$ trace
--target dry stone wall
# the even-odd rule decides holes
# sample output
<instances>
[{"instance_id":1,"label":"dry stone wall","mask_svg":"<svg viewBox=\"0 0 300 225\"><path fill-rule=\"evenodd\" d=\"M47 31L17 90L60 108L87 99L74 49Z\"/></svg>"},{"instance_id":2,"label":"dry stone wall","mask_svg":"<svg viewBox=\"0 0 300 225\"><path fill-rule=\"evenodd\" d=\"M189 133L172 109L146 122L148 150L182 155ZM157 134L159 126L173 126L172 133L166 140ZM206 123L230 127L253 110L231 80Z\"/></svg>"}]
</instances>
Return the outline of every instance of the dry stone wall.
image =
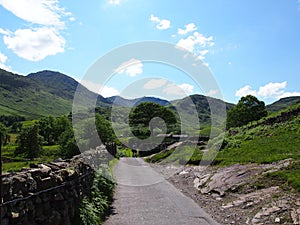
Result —
<instances>
[{"instance_id":1,"label":"dry stone wall","mask_svg":"<svg viewBox=\"0 0 300 225\"><path fill-rule=\"evenodd\" d=\"M24 169L22 172L6 174L2 179L3 183L2 190L3 203L1 207L1 225L67 225L74 224L75 215L82 199L90 194L94 176L94 169L101 164L107 163L109 153L103 148L96 150L91 150L77 156L70 160L57 160L53 162L44 164L32 165L30 169Z\"/></svg>"}]
</instances>

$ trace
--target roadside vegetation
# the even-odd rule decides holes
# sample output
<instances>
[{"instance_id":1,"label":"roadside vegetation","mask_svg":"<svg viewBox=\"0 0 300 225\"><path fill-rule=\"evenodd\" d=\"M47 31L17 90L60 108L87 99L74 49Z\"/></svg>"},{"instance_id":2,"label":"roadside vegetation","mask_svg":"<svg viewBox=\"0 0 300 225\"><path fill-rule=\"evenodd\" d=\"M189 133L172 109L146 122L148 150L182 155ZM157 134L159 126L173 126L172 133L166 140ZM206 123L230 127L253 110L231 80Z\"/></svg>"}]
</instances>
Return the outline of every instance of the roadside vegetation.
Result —
<instances>
[{"instance_id":1,"label":"roadside vegetation","mask_svg":"<svg viewBox=\"0 0 300 225\"><path fill-rule=\"evenodd\" d=\"M298 103L278 112L274 112L265 117L264 107L261 108L262 115L257 119L241 123L244 125L234 125L229 121L226 122L231 125L226 132L220 149L213 163L216 166L226 166L234 164L245 164L250 163L267 164L286 159L293 159L292 165L285 169L280 171L268 174L266 178L276 180L284 185L291 186L300 193L300 112L300 104ZM199 165L203 156L203 148L213 152L213 144L209 150L201 145L191 149L187 146L174 150L163 151L146 159L149 162L172 163L186 165L184 164ZM213 141L217 144L221 144L217 136ZM208 133L209 129L207 126L203 133ZM236 113L237 109L234 107L230 110ZM237 119L239 117L230 117ZM240 110L241 114L244 111Z\"/></svg>"},{"instance_id":2,"label":"roadside vegetation","mask_svg":"<svg viewBox=\"0 0 300 225\"><path fill-rule=\"evenodd\" d=\"M107 215L109 214L110 206L113 200L113 192L116 184L112 176L111 170L108 168L101 168L96 170L92 188L91 195L84 198L81 204L79 211L79 217L75 223L77 225L98 225L102 223Z\"/></svg>"}]
</instances>

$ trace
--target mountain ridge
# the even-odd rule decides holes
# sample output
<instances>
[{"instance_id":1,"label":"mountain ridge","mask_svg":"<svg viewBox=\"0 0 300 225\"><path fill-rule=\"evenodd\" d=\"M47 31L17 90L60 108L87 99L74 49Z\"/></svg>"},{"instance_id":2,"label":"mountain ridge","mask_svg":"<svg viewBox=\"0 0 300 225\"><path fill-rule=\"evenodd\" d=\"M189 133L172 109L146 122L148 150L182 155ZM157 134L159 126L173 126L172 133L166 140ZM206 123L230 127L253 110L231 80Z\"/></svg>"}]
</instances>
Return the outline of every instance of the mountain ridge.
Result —
<instances>
[{"instance_id":1,"label":"mountain ridge","mask_svg":"<svg viewBox=\"0 0 300 225\"><path fill-rule=\"evenodd\" d=\"M224 102L221 100L198 94L191 95L181 99L169 101L154 97L149 96L133 99L126 99L120 96L114 96L106 98L91 91L71 77L62 73L50 70L46 70L28 74L27 76L23 76L0 69L0 114L9 115L22 115L29 119L33 119L50 115L57 116L71 112L72 108L73 98L79 84L84 98L97 98L97 102L96 106L101 106L110 107L112 104L123 107L131 107L143 102L152 102L172 108L176 107L180 107L187 103L187 99L191 99L194 103L200 115L207 117L209 110L208 98L218 104ZM300 102L300 97L289 97L287 98L281 99L267 106L267 109L271 112L277 111L287 106ZM235 105L231 103L225 102L227 110L228 110Z\"/></svg>"}]
</instances>

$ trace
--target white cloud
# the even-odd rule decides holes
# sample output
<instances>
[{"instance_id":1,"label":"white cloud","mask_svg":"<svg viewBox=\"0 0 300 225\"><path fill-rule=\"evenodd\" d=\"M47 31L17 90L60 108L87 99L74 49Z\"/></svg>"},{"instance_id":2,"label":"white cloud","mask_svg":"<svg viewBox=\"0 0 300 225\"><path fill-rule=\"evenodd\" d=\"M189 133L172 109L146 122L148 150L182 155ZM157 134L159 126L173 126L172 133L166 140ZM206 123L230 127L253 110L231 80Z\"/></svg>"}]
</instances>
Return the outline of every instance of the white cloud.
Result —
<instances>
[{"instance_id":1,"label":"white cloud","mask_svg":"<svg viewBox=\"0 0 300 225\"><path fill-rule=\"evenodd\" d=\"M7 60L7 56L5 55L1 52L0 53L0 63L5 63Z\"/></svg>"},{"instance_id":2,"label":"white cloud","mask_svg":"<svg viewBox=\"0 0 300 225\"><path fill-rule=\"evenodd\" d=\"M103 97L108 97L115 96L120 94L118 90L112 87L106 86L105 85L100 93Z\"/></svg>"},{"instance_id":3,"label":"white cloud","mask_svg":"<svg viewBox=\"0 0 300 225\"><path fill-rule=\"evenodd\" d=\"M32 61L38 61L43 59L48 56L63 52L65 47L66 41L60 34L61 30L65 29L65 20L67 19L72 22L76 20L72 13L67 11L59 5L59 0L0 0L0 5L12 13L17 17L29 23L26 29L20 28L13 32L6 30L0 29L0 34L4 35L3 40L7 47L8 48L13 50L15 54L22 58Z\"/></svg>"},{"instance_id":4,"label":"white cloud","mask_svg":"<svg viewBox=\"0 0 300 225\"><path fill-rule=\"evenodd\" d=\"M271 82L267 84L264 86L260 87L258 92L258 96L261 96L266 98L270 97L279 96L283 94L284 92L283 88L284 89L285 89L287 85L287 82L285 81L281 83L273 83Z\"/></svg>"},{"instance_id":5,"label":"white cloud","mask_svg":"<svg viewBox=\"0 0 300 225\"><path fill-rule=\"evenodd\" d=\"M168 95L185 96L192 93L194 89L194 86L189 84L184 83L180 85L178 85L171 83L173 84L168 84L162 91Z\"/></svg>"},{"instance_id":6,"label":"white cloud","mask_svg":"<svg viewBox=\"0 0 300 225\"><path fill-rule=\"evenodd\" d=\"M197 60L198 58L198 60L202 60L205 59L205 55L210 51L206 49L206 50L199 51L198 54Z\"/></svg>"},{"instance_id":7,"label":"white cloud","mask_svg":"<svg viewBox=\"0 0 300 225\"><path fill-rule=\"evenodd\" d=\"M212 97L218 94L219 92L219 90L217 89L214 89L210 90L207 94L207 95Z\"/></svg>"},{"instance_id":8,"label":"white cloud","mask_svg":"<svg viewBox=\"0 0 300 225\"><path fill-rule=\"evenodd\" d=\"M1 28L0 29L0 34L5 35L10 35L11 33L9 30L5 30Z\"/></svg>"},{"instance_id":9,"label":"white cloud","mask_svg":"<svg viewBox=\"0 0 300 225\"><path fill-rule=\"evenodd\" d=\"M190 32L197 30L197 28L195 24L194 23L190 23L190 24L185 25L185 29L183 29L179 28L178 30L178 34L180 35L184 35Z\"/></svg>"},{"instance_id":10,"label":"white cloud","mask_svg":"<svg viewBox=\"0 0 300 225\"><path fill-rule=\"evenodd\" d=\"M164 30L170 28L171 23L170 20L162 19L161 19L157 17L152 14L151 13L150 20L151 21L157 23L156 28L160 30Z\"/></svg>"},{"instance_id":11,"label":"white cloud","mask_svg":"<svg viewBox=\"0 0 300 225\"><path fill-rule=\"evenodd\" d=\"M22 58L32 61L38 61L43 59L48 56L57 54L58 53L64 52L65 43L66 43L65 39L58 34L56 30L52 28L48 28L44 27L45 28L29 29L19 29L14 32L14 34L7 36L3 36L4 42L8 48L13 50L15 54Z\"/></svg>"},{"instance_id":12,"label":"white cloud","mask_svg":"<svg viewBox=\"0 0 300 225\"><path fill-rule=\"evenodd\" d=\"M235 96L241 97L245 96L250 95L256 96L257 94L257 93L254 89L253 91L250 85L247 85L243 87L236 91Z\"/></svg>"},{"instance_id":13,"label":"white cloud","mask_svg":"<svg viewBox=\"0 0 300 225\"><path fill-rule=\"evenodd\" d=\"M258 97L260 97L266 99L278 99L286 97L295 96L300 96L300 92L286 92L285 89L287 86L287 82L285 81L280 83L279 82L275 83L271 82L263 86L259 87L258 92L257 90L253 90L249 85L247 85L238 90L235 95L239 97L242 97L248 95L252 95Z\"/></svg>"},{"instance_id":14,"label":"white cloud","mask_svg":"<svg viewBox=\"0 0 300 225\"><path fill-rule=\"evenodd\" d=\"M102 86L104 85L99 84L86 80L80 80L82 81L77 81L79 82L84 86L90 90L91 91L98 94L102 95L104 97L108 97L115 96L120 94L118 90L112 87L106 86Z\"/></svg>"},{"instance_id":15,"label":"white cloud","mask_svg":"<svg viewBox=\"0 0 300 225\"><path fill-rule=\"evenodd\" d=\"M119 74L125 73L125 74L130 76L133 77L139 74L142 74L143 70L142 71L143 66L142 62L139 60L133 58L121 64L115 71L116 72Z\"/></svg>"},{"instance_id":16,"label":"white cloud","mask_svg":"<svg viewBox=\"0 0 300 225\"><path fill-rule=\"evenodd\" d=\"M186 94L190 94L193 93L194 89L194 86L186 83L182 83L184 84L178 85Z\"/></svg>"},{"instance_id":17,"label":"white cloud","mask_svg":"<svg viewBox=\"0 0 300 225\"><path fill-rule=\"evenodd\" d=\"M121 2L121 0L108 0L108 3L112 5L119 5Z\"/></svg>"},{"instance_id":18,"label":"white cloud","mask_svg":"<svg viewBox=\"0 0 300 225\"><path fill-rule=\"evenodd\" d=\"M213 36L206 37L202 34L198 32L194 32L193 35L191 35L184 39L185 38L180 39L176 45L177 47L181 48L194 52L195 49L199 47L203 47L201 48L208 46L210 47L214 45L213 38Z\"/></svg>"},{"instance_id":19,"label":"white cloud","mask_svg":"<svg viewBox=\"0 0 300 225\"><path fill-rule=\"evenodd\" d=\"M65 24L61 19L64 16L71 14L66 12L63 8L59 7L59 0L0 0L0 4L6 9L11 12L16 16L28 22L41 25L48 26L54 26L58 28L64 28Z\"/></svg>"},{"instance_id":20,"label":"white cloud","mask_svg":"<svg viewBox=\"0 0 300 225\"><path fill-rule=\"evenodd\" d=\"M163 79L151 79L151 80L146 83L145 83L143 87L146 89L152 90L150 89L155 89L159 88L163 86L167 83L167 80Z\"/></svg>"},{"instance_id":21,"label":"white cloud","mask_svg":"<svg viewBox=\"0 0 300 225\"><path fill-rule=\"evenodd\" d=\"M7 71L11 71L11 68L9 66L5 65L6 61L7 61L8 57L1 52L0 53L0 68L6 70Z\"/></svg>"},{"instance_id":22,"label":"white cloud","mask_svg":"<svg viewBox=\"0 0 300 225\"><path fill-rule=\"evenodd\" d=\"M287 97L296 96L300 96L300 92L284 92L284 93L276 97L278 98L278 99Z\"/></svg>"}]
</instances>

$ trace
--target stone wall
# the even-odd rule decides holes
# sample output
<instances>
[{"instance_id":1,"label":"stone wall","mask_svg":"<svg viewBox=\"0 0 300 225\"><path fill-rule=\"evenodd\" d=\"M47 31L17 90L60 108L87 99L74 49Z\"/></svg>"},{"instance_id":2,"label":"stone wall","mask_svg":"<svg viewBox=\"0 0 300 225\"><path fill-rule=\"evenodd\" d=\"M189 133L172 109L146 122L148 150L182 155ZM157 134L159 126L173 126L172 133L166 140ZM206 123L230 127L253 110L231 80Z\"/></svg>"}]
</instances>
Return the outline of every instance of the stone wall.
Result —
<instances>
[{"instance_id":1,"label":"stone wall","mask_svg":"<svg viewBox=\"0 0 300 225\"><path fill-rule=\"evenodd\" d=\"M94 169L101 164L108 162L108 152L103 148L96 150L91 150L77 156L70 160L57 160L53 162L44 164L32 165L30 169L25 169L20 172L7 174L3 178L3 184L2 189L3 203L1 207L2 225L41 225L67 225L74 224L75 215L83 197L89 195L93 181L94 175Z\"/></svg>"}]
</instances>

